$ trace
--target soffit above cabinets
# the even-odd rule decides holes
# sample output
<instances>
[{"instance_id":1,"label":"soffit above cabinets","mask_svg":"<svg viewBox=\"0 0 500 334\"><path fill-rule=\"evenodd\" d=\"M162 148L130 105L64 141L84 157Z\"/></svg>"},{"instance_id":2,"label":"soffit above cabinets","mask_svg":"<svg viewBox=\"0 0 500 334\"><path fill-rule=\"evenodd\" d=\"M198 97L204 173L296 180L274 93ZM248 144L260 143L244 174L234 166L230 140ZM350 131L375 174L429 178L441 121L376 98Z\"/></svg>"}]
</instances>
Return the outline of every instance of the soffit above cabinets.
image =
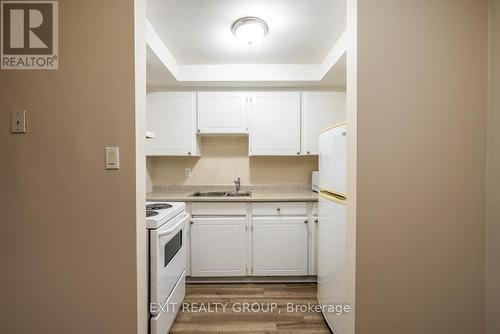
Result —
<instances>
[{"instance_id":1,"label":"soffit above cabinets","mask_svg":"<svg viewBox=\"0 0 500 334\"><path fill-rule=\"evenodd\" d=\"M346 9L345 0L207 0L148 0L147 17L148 70L147 77L149 86L276 86L280 87L301 86L345 86L345 55L347 44L347 38L345 34L346 20ZM255 16L263 19L269 25L269 33L262 41L253 45L247 45L235 39L231 32L231 24L243 16Z\"/></svg>"},{"instance_id":2,"label":"soffit above cabinets","mask_svg":"<svg viewBox=\"0 0 500 334\"><path fill-rule=\"evenodd\" d=\"M335 64L326 74L321 80L304 81L291 78L288 80L275 81L271 80L262 81L258 80L253 81L247 80L217 80L207 81L203 80L199 81L178 81L165 66L155 53L148 47L147 50L147 86L154 90L155 87L189 87L193 88L208 87L240 87L244 88L267 87L277 87L281 88L298 87L332 87L342 89L346 87L346 54L342 55Z\"/></svg>"}]
</instances>

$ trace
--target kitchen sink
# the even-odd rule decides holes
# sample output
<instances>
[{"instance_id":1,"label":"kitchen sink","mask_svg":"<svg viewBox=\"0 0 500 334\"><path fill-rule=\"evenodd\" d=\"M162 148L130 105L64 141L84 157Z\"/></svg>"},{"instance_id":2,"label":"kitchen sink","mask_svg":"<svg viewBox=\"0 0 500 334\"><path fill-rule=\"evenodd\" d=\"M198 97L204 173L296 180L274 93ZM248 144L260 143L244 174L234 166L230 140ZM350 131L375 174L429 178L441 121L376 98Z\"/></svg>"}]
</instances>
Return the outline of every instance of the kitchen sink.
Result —
<instances>
[{"instance_id":1,"label":"kitchen sink","mask_svg":"<svg viewBox=\"0 0 500 334\"><path fill-rule=\"evenodd\" d=\"M249 191L243 191L241 192L196 192L190 195L189 197L251 197L252 193Z\"/></svg>"}]
</instances>

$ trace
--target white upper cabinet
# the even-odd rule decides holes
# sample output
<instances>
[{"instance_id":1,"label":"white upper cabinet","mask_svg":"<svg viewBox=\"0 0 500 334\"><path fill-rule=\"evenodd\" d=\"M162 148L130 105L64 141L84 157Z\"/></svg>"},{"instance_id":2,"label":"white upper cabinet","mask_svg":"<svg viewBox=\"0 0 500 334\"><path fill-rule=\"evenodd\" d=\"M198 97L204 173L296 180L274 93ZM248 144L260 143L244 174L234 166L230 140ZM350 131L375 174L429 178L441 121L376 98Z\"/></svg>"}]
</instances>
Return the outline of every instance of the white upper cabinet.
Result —
<instances>
[{"instance_id":1,"label":"white upper cabinet","mask_svg":"<svg viewBox=\"0 0 500 334\"><path fill-rule=\"evenodd\" d=\"M346 121L346 96L345 92L303 92L302 95L302 144L301 153L304 155L318 155L318 141L321 131L334 124Z\"/></svg>"},{"instance_id":2,"label":"white upper cabinet","mask_svg":"<svg viewBox=\"0 0 500 334\"><path fill-rule=\"evenodd\" d=\"M199 149L199 143L196 134L196 93L192 92L155 92L147 94L147 129L155 134L155 138L149 139L146 143L146 154L149 156L197 156L200 154Z\"/></svg>"},{"instance_id":3,"label":"white upper cabinet","mask_svg":"<svg viewBox=\"0 0 500 334\"><path fill-rule=\"evenodd\" d=\"M248 95L244 92L199 92L197 100L198 110L198 132L201 134L244 134L248 133L247 124L247 105Z\"/></svg>"},{"instance_id":4,"label":"white upper cabinet","mask_svg":"<svg viewBox=\"0 0 500 334\"><path fill-rule=\"evenodd\" d=\"M255 92L251 94L251 118L249 155L300 155L300 92Z\"/></svg>"},{"instance_id":5,"label":"white upper cabinet","mask_svg":"<svg viewBox=\"0 0 500 334\"><path fill-rule=\"evenodd\" d=\"M217 92L156 92L147 94L147 130L155 133L155 138L147 140L147 156L200 156L200 138L196 134L249 134L249 155L254 156L318 155L318 139L321 131L332 125L346 120L346 96L344 92L306 92L276 91L258 92L221 91Z\"/></svg>"}]
</instances>

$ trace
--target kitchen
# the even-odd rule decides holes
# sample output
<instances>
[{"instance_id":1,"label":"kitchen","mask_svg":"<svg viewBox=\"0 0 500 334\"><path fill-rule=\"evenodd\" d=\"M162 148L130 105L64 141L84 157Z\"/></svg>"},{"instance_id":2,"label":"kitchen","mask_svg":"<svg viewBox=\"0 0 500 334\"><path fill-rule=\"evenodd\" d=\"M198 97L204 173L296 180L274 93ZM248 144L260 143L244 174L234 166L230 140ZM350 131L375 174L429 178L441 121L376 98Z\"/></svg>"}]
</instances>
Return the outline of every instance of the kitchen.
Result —
<instances>
[{"instance_id":1,"label":"kitchen","mask_svg":"<svg viewBox=\"0 0 500 334\"><path fill-rule=\"evenodd\" d=\"M210 138L207 144L202 136L201 152L216 153L218 158L208 173L215 174L207 179L207 184L192 185L170 184L153 186L153 192L148 193L148 215L157 212L154 208L162 202L173 203L186 202L186 212L190 215L189 223L185 226L187 261L186 274L191 282L238 282L237 277L244 278L239 282L316 282L318 259L318 236L323 226L328 229L329 220L325 215L323 224L319 225L318 192L322 184L318 179L317 165L318 157L310 158L310 153L304 157L311 168L304 170L300 162L301 157L285 158L285 162L279 162L280 157L269 157L277 162L266 159L261 163L267 174L276 175L292 168L291 174L299 173L293 170L297 165L305 184L276 184L272 182L258 185L245 183L241 186L241 177L235 177L234 185L214 183L217 167L229 175L219 175L228 179L239 166L231 160L224 165L223 159L232 156L248 162L244 157L248 152L246 138L233 140L227 133L221 138ZM324 172L320 174L326 184L330 182L335 185L326 189L345 189L345 143L346 127L341 119L337 119L339 126L324 132L324 151L333 151L327 144L333 144L336 138L341 139L337 146L338 156L330 157L323 155L324 170L336 170L336 175ZM333 119L345 109L345 98L343 93L320 92L311 94L320 100L316 105L327 105L324 109L313 110L314 114L320 114L322 110ZM325 251L334 254L320 254L330 260L332 255L345 253L344 249L331 249L328 245L342 239L340 230L338 238L323 239ZM321 189L325 199L340 197L337 203L343 203L344 190L332 195ZM312 154L319 154L319 133L326 129L317 128L314 148L309 149ZM165 161L156 166L156 173L163 173L162 168L171 161L162 156ZM326 199L322 209L335 211L335 207L330 208ZM182 168L177 170L167 169L166 174L175 172L184 174ZM152 133L159 133L161 123L153 121L158 127ZM294 174L288 182L298 182ZM328 271L325 259L322 269ZM147 143L153 147L156 143L151 140ZM157 93L147 96L156 99ZM204 159L203 155L199 158L191 157L187 159ZM155 157L148 162L153 165ZM166 108L159 111L169 113ZM334 179L343 174L344 178ZM331 231L323 231L324 236ZM305 94L305 100L311 97ZM319 126L326 123L317 122Z\"/></svg>"},{"instance_id":2,"label":"kitchen","mask_svg":"<svg viewBox=\"0 0 500 334\"><path fill-rule=\"evenodd\" d=\"M159 333L282 333L411 334L496 334L500 332L499 175L500 0L395 1L391 0L85 0L0 0L0 153L0 186L1 333L104 333L108 334ZM52 61L35 65L14 61L33 57Z\"/></svg>"},{"instance_id":3,"label":"kitchen","mask_svg":"<svg viewBox=\"0 0 500 334\"><path fill-rule=\"evenodd\" d=\"M270 8L261 3L247 4L218 1L199 9L192 3L148 1L147 70L146 152L147 158L147 219L150 236L150 305L177 305L166 312L151 311L150 333L185 332L201 326L193 317L187 321L184 310L174 322L175 315L182 307L183 297L205 287L238 289L243 303L259 299L242 297L256 288L276 293L289 284L295 288L308 290L314 306L351 308L344 283L347 238L346 229L347 126L346 83L345 14L345 3L341 1L318 1L310 8L304 3L275 1ZM212 67L231 67L235 64L248 67L274 69L279 74L279 67L288 66L311 72L332 62L326 74L319 80L288 79L284 83L278 74L262 82L251 79L222 78L223 70L207 82L204 78L190 84L174 78L175 68L170 53L179 67L194 67L191 76L201 76ZM325 312L289 312L304 320L295 331L349 332L352 317ZM257 329L264 324L250 317L235 318L220 316L212 326L224 328L224 322L235 331ZM292 324L284 317L266 325L268 329L281 330ZM323 40L308 41L305 37L319 30L330 31ZM185 267L160 259L166 253L175 253L166 257L173 262L181 257ZM162 279L161 271L176 273L171 281ZM231 76L245 78L245 73L232 68ZM169 238L164 230L174 230L178 237ZM300 11L303 20L290 25ZM258 317L266 312L256 311L249 315ZM176 245L175 251L166 251L171 243ZM287 304L282 301L273 308L282 308ZM180 202L185 210L176 209ZM195 298L190 305L201 302ZM173 212L165 218L163 212ZM321 304L315 299L318 292ZM166 13L175 13L175 18Z\"/></svg>"}]
</instances>

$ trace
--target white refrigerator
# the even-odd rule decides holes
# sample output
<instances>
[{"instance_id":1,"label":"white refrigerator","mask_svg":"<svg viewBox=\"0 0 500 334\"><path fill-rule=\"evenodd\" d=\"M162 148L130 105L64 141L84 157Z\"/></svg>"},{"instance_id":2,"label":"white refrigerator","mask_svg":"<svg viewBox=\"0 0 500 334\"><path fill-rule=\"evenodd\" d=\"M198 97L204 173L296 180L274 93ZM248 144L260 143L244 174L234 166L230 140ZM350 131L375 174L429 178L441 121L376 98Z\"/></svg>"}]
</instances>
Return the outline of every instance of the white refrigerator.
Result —
<instances>
[{"instance_id":1,"label":"white refrigerator","mask_svg":"<svg viewBox=\"0 0 500 334\"><path fill-rule=\"evenodd\" d=\"M352 322L346 315L331 311L327 306L334 305L352 305L348 298L346 280L347 237L346 202L347 198L346 189L347 159L347 123L340 123L332 126L320 134L319 141L319 212L318 235L318 300L322 307L324 316L328 324L335 334L353 334Z\"/></svg>"}]
</instances>

